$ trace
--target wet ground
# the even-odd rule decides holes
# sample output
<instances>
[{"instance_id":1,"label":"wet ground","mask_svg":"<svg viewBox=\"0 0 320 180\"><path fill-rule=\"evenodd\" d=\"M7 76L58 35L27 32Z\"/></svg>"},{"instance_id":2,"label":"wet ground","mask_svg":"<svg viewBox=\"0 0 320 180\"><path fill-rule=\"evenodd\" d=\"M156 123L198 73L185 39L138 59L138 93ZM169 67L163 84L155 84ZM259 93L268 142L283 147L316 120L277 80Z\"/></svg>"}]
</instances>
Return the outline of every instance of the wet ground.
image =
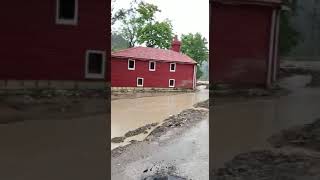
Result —
<instances>
[{"instance_id":1,"label":"wet ground","mask_svg":"<svg viewBox=\"0 0 320 180\"><path fill-rule=\"evenodd\" d=\"M105 179L106 175L106 161L107 157L105 144L107 135L106 126L107 109L106 104L103 98L53 98L55 97L35 99L28 97L6 96L1 98L0 103L0 140L1 144L0 153L0 166L1 172L0 179L13 180L25 179L40 180L75 179L79 180L96 179Z\"/></svg>"},{"instance_id":2,"label":"wet ground","mask_svg":"<svg viewBox=\"0 0 320 180\"><path fill-rule=\"evenodd\" d=\"M133 144L123 153L120 156L112 157L111 163L112 167L111 171L112 173L111 180L137 180L155 176L155 175L161 177L164 175L176 176L188 179L199 179L204 180L209 179L209 164L208 160L209 156L209 122L207 117L206 119L201 121L194 126L182 130L182 128L174 128L157 140L141 142Z\"/></svg>"},{"instance_id":3,"label":"wet ground","mask_svg":"<svg viewBox=\"0 0 320 180\"><path fill-rule=\"evenodd\" d=\"M270 147L266 140L273 134L289 127L304 124L310 122L320 117L320 113L319 109L320 105L320 88L305 88L306 84L311 80L311 76L304 76L298 75L282 79L280 85L292 91L289 95L276 98L257 98L248 100L242 99L237 101L236 98L226 103L215 103L214 108L209 110L212 118L210 124L211 128L210 143L211 148L210 159L213 168L217 168L221 167L228 161L238 154L261 149L266 149ZM219 102L224 102L220 98Z\"/></svg>"},{"instance_id":4,"label":"wet ground","mask_svg":"<svg viewBox=\"0 0 320 180\"><path fill-rule=\"evenodd\" d=\"M144 126L147 124L157 123L161 124L163 120L169 117L169 116L177 114L186 109L191 108L197 103L209 99L209 93L207 89L202 85L197 92L187 93L183 93L173 94L167 93L149 97L142 97L138 93L136 98L123 99L113 100L111 103L111 138L124 136L128 132ZM154 128L148 130L148 133L143 133L139 135L125 139L124 143L111 143L111 149L128 144L131 140L136 140L140 141L144 139Z\"/></svg>"},{"instance_id":5,"label":"wet ground","mask_svg":"<svg viewBox=\"0 0 320 180\"><path fill-rule=\"evenodd\" d=\"M140 97L133 99L121 99L112 101L112 137L122 136L128 131L153 123L159 123L159 125L149 130L147 134L141 134L125 140L125 143L113 143L112 146L112 180L120 180L125 179L129 180L166 178L177 179L209 179L209 124L207 103L203 103L198 110L192 108L199 102L206 101L209 97L209 91L202 85L196 93L172 94L164 96ZM129 145L128 142L132 140L137 140Z\"/></svg>"}]
</instances>

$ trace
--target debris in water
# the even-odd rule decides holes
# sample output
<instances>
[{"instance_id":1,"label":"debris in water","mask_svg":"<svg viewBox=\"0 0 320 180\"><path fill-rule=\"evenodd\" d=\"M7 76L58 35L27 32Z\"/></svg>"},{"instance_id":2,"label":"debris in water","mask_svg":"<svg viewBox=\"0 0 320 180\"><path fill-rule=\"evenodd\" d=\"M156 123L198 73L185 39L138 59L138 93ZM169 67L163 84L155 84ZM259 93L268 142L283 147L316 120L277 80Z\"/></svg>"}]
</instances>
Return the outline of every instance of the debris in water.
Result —
<instances>
[{"instance_id":1,"label":"debris in water","mask_svg":"<svg viewBox=\"0 0 320 180\"><path fill-rule=\"evenodd\" d=\"M151 176L143 179L144 180L187 180L186 178L178 177L179 176L164 175L153 175L155 176Z\"/></svg>"},{"instance_id":2,"label":"debris in water","mask_svg":"<svg viewBox=\"0 0 320 180\"><path fill-rule=\"evenodd\" d=\"M310 124L299 126L284 130L279 133L274 135L269 138L268 137L268 142L272 144L274 147L279 148L285 146L291 146L302 147L320 151L320 119L317 119L317 120Z\"/></svg>"},{"instance_id":3,"label":"debris in water","mask_svg":"<svg viewBox=\"0 0 320 180\"><path fill-rule=\"evenodd\" d=\"M115 137L111 139L111 142L114 143L120 143L125 142L123 141L127 138L123 137Z\"/></svg>"},{"instance_id":4,"label":"debris in water","mask_svg":"<svg viewBox=\"0 0 320 180\"><path fill-rule=\"evenodd\" d=\"M158 123L151 123L153 124L148 124L144 126L131 131L129 131L124 135L126 138L138 135L144 133L145 133L145 134L149 132L147 130L152 128L153 127L158 125Z\"/></svg>"},{"instance_id":5,"label":"debris in water","mask_svg":"<svg viewBox=\"0 0 320 180\"><path fill-rule=\"evenodd\" d=\"M246 180L250 179L254 180L271 179L289 179L293 180L312 179L320 179L320 173L319 168L320 160L306 155L302 153L288 154L278 153L267 150L259 151L245 153L241 154L237 156L232 160L226 163L224 168L221 168L217 170L214 170L212 179L219 180ZM317 171L315 174L315 170Z\"/></svg>"}]
</instances>

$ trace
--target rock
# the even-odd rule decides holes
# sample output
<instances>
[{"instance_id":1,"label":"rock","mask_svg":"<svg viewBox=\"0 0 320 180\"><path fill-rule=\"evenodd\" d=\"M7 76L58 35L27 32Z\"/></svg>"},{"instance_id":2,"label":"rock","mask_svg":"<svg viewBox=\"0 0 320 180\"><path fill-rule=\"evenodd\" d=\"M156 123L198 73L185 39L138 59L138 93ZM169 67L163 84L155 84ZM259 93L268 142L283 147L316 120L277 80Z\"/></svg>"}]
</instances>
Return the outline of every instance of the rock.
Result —
<instances>
[{"instance_id":1,"label":"rock","mask_svg":"<svg viewBox=\"0 0 320 180\"><path fill-rule=\"evenodd\" d=\"M135 143L139 141L136 140L130 140L130 143Z\"/></svg>"},{"instance_id":2,"label":"rock","mask_svg":"<svg viewBox=\"0 0 320 180\"><path fill-rule=\"evenodd\" d=\"M156 126L160 123L152 123L151 126L155 127Z\"/></svg>"},{"instance_id":3,"label":"rock","mask_svg":"<svg viewBox=\"0 0 320 180\"><path fill-rule=\"evenodd\" d=\"M319 151L320 149L320 120L318 119L312 123L284 130L279 133L274 135L269 138L268 137L268 142L277 148L284 146L295 146L307 148Z\"/></svg>"},{"instance_id":4,"label":"rock","mask_svg":"<svg viewBox=\"0 0 320 180\"><path fill-rule=\"evenodd\" d=\"M275 175L280 179L284 179L278 177L283 177L293 179L308 175L312 175L310 173L313 167L317 166L320 161L319 159L316 159L303 154L285 154L272 152L272 151L263 150L261 151L257 151L246 153L241 154L236 156L230 161L226 163L225 167L218 169L214 170L213 175L213 179L226 179L230 180L243 179L243 180L248 179L262 180L263 179L274 179ZM316 177L320 178L320 172Z\"/></svg>"},{"instance_id":5,"label":"rock","mask_svg":"<svg viewBox=\"0 0 320 180\"><path fill-rule=\"evenodd\" d=\"M208 100L201 102L198 103L193 106L196 108L209 108L209 98Z\"/></svg>"},{"instance_id":6,"label":"rock","mask_svg":"<svg viewBox=\"0 0 320 180\"><path fill-rule=\"evenodd\" d=\"M118 143L125 142L123 141L127 138L123 137L115 137L111 139L111 142L114 143Z\"/></svg>"}]
</instances>

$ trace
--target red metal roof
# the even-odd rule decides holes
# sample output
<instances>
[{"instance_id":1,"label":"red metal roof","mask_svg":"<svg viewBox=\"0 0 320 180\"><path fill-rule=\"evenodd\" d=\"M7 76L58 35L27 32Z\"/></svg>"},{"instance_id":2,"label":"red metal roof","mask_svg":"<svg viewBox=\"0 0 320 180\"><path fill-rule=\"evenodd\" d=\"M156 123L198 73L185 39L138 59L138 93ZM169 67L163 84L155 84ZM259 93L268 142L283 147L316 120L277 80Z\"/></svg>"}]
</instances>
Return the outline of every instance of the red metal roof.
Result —
<instances>
[{"instance_id":1,"label":"red metal roof","mask_svg":"<svg viewBox=\"0 0 320 180\"><path fill-rule=\"evenodd\" d=\"M134 48L130 48L118 51L112 53L112 57L120 57L137 59L144 60L150 60L163 61L172 62L183 63L196 64L196 61L195 61L188 56L184 54L170 50L166 50L157 48L141 47L132 47Z\"/></svg>"}]
</instances>

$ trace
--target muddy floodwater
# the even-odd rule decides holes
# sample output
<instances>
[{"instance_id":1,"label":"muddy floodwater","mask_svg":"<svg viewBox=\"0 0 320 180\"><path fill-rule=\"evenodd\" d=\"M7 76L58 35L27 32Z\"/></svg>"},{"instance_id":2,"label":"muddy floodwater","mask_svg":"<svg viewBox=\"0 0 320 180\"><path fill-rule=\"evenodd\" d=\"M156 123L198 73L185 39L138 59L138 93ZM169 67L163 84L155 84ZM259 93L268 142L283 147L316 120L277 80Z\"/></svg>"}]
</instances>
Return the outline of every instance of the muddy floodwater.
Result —
<instances>
[{"instance_id":1,"label":"muddy floodwater","mask_svg":"<svg viewBox=\"0 0 320 180\"><path fill-rule=\"evenodd\" d=\"M156 122L161 123L165 119L171 115L177 114L185 109L192 108L194 104L209 99L209 91L202 86L198 87L199 91L190 93L176 94L168 94L164 96L142 97L137 98L123 99L113 100L111 103L111 138L116 137L123 136L127 132L143 126L147 124L156 123ZM143 140L148 134L143 134L126 139L124 143L112 143L111 150L121 145L124 145L128 143L132 140Z\"/></svg>"},{"instance_id":2,"label":"muddy floodwater","mask_svg":"<svg viewBox=\"0 0 320 180\"><path fill-rule=\"evenodd\" d=\"M271 146L267 143L266 139L275 133L287 128L297 125L305 124L311 122L320 117L320 88L306 88L305 85L310 81L311 77L307 76L294 76L281 80L280 85L292 91L289 95L276 98L259 98L252 100L245 100L218 105L215 105L213 109L210 109L210 133L212 133L210 140L210 145L211 149L210 156L211 161L214 168L219 168L227 161L231 160L237 154L255 150L268 148Z\"/></svg>"}]
</instances>

